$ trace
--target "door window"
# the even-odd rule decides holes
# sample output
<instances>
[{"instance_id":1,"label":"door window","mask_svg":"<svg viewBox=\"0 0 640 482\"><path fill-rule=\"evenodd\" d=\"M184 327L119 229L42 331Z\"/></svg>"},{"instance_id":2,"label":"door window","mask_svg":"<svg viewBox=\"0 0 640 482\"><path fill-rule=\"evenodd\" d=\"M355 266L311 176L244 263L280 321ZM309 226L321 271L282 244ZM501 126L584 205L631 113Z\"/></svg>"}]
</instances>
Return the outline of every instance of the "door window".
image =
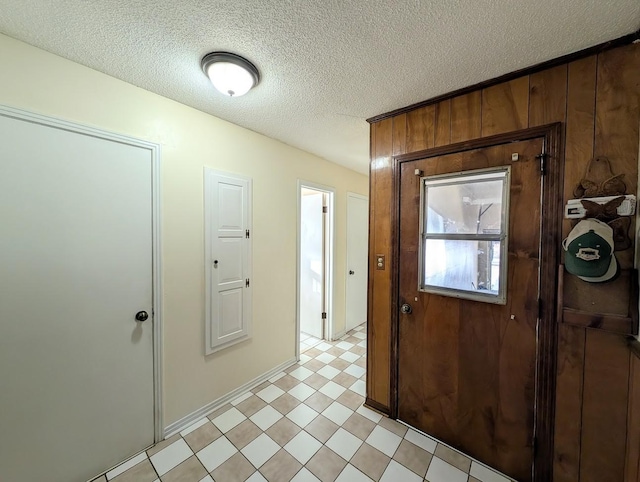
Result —
<instances>
[{"instance_id":1,"label":"door window","mask_svg":"<svg viewBox=\"0 0 640 482\"><path fill-rule=\"evenodd\" d=\"M420 266L421 274L420 290L443 295L501 304L506 304L506 259L508 231L509 167L502 167L498 169L468 171L460 173L423 177L421 181L421 252Z\"/></svg>"}]
</instances>

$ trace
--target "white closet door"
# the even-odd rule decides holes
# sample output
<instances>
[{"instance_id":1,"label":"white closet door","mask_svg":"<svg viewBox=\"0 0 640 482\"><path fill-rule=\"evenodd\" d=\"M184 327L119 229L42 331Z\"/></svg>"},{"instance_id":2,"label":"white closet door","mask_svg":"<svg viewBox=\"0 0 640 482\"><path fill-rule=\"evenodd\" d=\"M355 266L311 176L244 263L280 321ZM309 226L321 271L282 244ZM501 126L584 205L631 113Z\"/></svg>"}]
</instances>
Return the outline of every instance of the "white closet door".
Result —
<instances>
[{"instance_id":1,"label":"white closet door","mask_svg":"<svg viewBox=\"0 0 640 482\"><path fill-rule=\"evenodd\" d=\"M205 174L205 186L206 264L207 290L206 352L211 353L250 337L251 319L250 272L250 180L206 169Z\"/></svg>"},{"instance_id":2,"label":"white closet door","mask_svg":"<svg viewBox=\"0 0 640 482\"><path fill-rule=\"evenodd\" d=\"M347 271L348 269L346 288L346 327L347 331L365 322L367 317L367 289L368 267L367 263L368 243L368 200L364 197L348 192L347 203Z\"/></svg>"},{"instance_id":3,"label":"white closet door","mask_svg":"<svg viewBox=\"0 0 640 482\"><path fill-rule=\"evenodd\" d=\"M0 111L0 481L9 482L45 480L53 482L84 481L154 443L152 275L152 155L150 150L26 121L4 117ZM150 318L144 322L136 322L135 314L146 310Z\"/></svg>"}]
</instances>

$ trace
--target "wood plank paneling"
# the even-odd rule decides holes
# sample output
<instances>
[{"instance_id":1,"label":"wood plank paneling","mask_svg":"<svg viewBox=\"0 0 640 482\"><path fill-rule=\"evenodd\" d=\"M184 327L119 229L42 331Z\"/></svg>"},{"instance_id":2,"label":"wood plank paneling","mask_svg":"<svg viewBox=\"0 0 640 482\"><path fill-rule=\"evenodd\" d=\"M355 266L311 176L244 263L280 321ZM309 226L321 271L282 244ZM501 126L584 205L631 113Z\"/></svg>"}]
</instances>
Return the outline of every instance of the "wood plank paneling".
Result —
<instances>
[{"instance_id":1,"label":"wood plank paneling","mask_svg":"<svg viewBox=\"0 0 640 482\"><path fill-rule=\"evenodd\" d=\"M435 111L435 106L432 105L410 112L406 114L407 134L406 152L413 152L434 147Z\"/></svg>"},{"instance_id":2,"label":"wood plank paneling","mask_svg":"<svg viewBox=\"0 0 640 482\"><path fill-rule=\"evenodd\" d=\"M605 52L598 56L596 105L596 121L594 151L594 157L603 156L609 158L614 174L625 173L624 181L627 187L627 193L635 194L637 189L638 149L640 108L639 107L640 85L640 50L637 45L631 45ZM621 267L626 269L633 267L634 250L630 249L616 252L616 256ZM635 230L635 218L632 217L629 232L632 237Z\"/></svg>"},{"instance_id":3,"label":"wood plank paneling","mask_svg":"<svg viewBox=\"0 0 640 482\"><path fill-rule=\"evenodd\" d=\"M477 91L451 99L451 130L450 137L451 143L461 142L481 137L481 133L482 91Z\"/></svg>"},{"instance_id":4,"label":"wood plank paneling","mask_svg":"<svg viewBox=\"0 0 640 482\"><path fill-rule=\"evenodd\" d=\"M624 173L629 193L635 192L638 172L638 128L640 117L640 45L628 45L545 70L491 87L457 96L410 112L391 123L372 129L371 200L371 250L389 248L391 229L389 211L393 192L389 155L440 146L556 121L565 121L564 202L574 197L573 192L593 156L606 156L611 160L614 173ZM626 415L620 414L620 407L627 408L623 380L630 370L621 368L628 351L620 341L622 337L562 324L558 329L558 353L554 474L558 481L620 480L625 469L627 477L637 476L637 459L634 473L632 461L623 466L621 441L627 440L621 428L626 417L635 417L631 411ZM390 348L389 344L391 271L376 271L370 263L370 329L375 331L375 351L369 350L368 395L385 407L390 405ZM565 276L564 307L582 311L625 315L628 295L627 280L623 274L618 280L600 285L585 283L573 276ZM616 254L623 267L630 268L634 249ZM562 220L563 237L572 229L570 220ZM627 392L637 390L632 378L627 385ZM638 454L640 445L632 446L633 455Z\"/></svg>"},{"instance_id":5,"label":"wood plank paneling","mask_svg":"<svg viewBox=\"0 0 640 482\"><path fill-rule=\"evenodd\" d=\"M368 322L368 347L369 353L375 353L374 357L368 357L367 395L381 405L388 408L390 404L390 311L391 289L390 271L391 237L390 208L393 192L391 158L393 151L393 119L387 119L376 124L375 137L375 156L372 163L372 170L375 174L375 190L373 194L373 202L375 206L375 222L372 228L374 235L373 255L380 254L385 255L387 262L386 269L379 270L374 267L372 271L373 285L373 298L368 308L370 324Z\"/></svg>"},{"instance_id":6,"label":"wood plank paneling","mask_svg":"<svg viewBox=\"0 0 640 482\"><path fill-rule=\"evenodd\" d=\"M394 156L406 153L407 137L407 114L403 114L392 118L393 123L392 142L392 151Z\"/></svg>"},{"instance_id":7,"label":"wood plank paneling","mask_svg":"<svg viewBox=\"0 0 640 482\"><path fill-rule=\"evenodd\" d=\"M375 353L373 345L369 341L369 337L372 336L373 317L372 308L379 295L375 291L373 274L375 270L375 227L377 224L376 211L377 213L375 196L376 188L376 170L374 166L374 161L376 158L376 147L375 143L377 127L377 124L370 124L370 153L369 176L369 213L368 236L368 276L367 299L367 352L369 356L367 358L367 372L373 371L373 358L377 358L377 354L371 357L370 354ZM367 379L366 388L366 395L367 399L373 399L375 395L373 393L369 378Z\"/></svg>"},{"instance_id":8,"label":"wood plank paneling","mask_svg":"<svg viewBox=\"0 0 640 482\"><path fill-rule=\"evenodd\" d=\"M514 80L483 89L482 94L482 136L488 136L521 129L528 127L529 85L529 77L525 76Z\"/></svg>"},{"instance_id":9,"label":"wood plank paneling","mask_svg":"<svg viewBox=\"0 0 640 482\"><path fill-rule=\"evenodd\" d=\"M567 65L563 65L530 75L529 98L529 127L531 127L565 121L567 98Z\"/></svg>"},{"instance_id":10,"label":"wood plank paneling","mask_svg":"<svg viewBox=\"0 0 640 482\"><path fill-rule=\"evenodd\" d=\"M586 330L560 324L558 328L558 344L556 398L556 419L554 469L554 482L575 482L579 480L581 427L582 415L583 377L585 350Z\"/></svg>"},{"instance_id":11,"label":"wood plank paneling","mask_svg":"<svg viewBox=\"0 0 640 482\"><path fill-rule=\"evenodd\" d=\"M628 427L629 429L627 437L625 478L625 482L636 482L640 481L640 359L638 354L631 355L630 382L630 391L628 411Z\"/></svg>"},{"instance_id":12,"label":"wood plank paneling","mask_svg":"<svg viewBox=\"0 0 640 482\"><path fill-rule=\"evenodd\" d=\"M584 377L580 470L580 482L618 482L623 480L627 429L627 405L629 390L629 371L630 355L626 339L619 335L605 333L589 329L586 333Z\"/></svg>"},{"instance_id":13,"label":"wood plank paneling","mask_svg":"<svg viewBox=\"0 0 640 482\"><path fill-rule=\"evenodd\" d=\"M445 100L435 105L435 140L434 145L435 147L447 145L451 142L451 100Z\"/></svg>"},{"instance_id":14,"label":"wood plank paneling","mask_svg":"<svg viewBox=\"0 0 640 482\"><path fill-rule=\"evenodd\" d=\"M564 307L592 313L614 314L616 315L627 316L629 311L630 281L630 271L622 271L616 280L601 284L589 283L567 273L564 280Z\"/></svg>"},{"instance_id":15,"label":"wood plank paneling","mask_svg":"<svg viewBox=\"0 0 640 482\"><path fill-rule=\"evenodd\" d=\"M574 198L574 190L584 175L587 166L593 155L594 132L595 126L595 107L597 56L593 56L568 64L568 81L566 115L565 158L564 186L564 204L570 199ZM571 220L563 220L563 238L568 235L572 227Z\"/></svg>"}]
</instances>

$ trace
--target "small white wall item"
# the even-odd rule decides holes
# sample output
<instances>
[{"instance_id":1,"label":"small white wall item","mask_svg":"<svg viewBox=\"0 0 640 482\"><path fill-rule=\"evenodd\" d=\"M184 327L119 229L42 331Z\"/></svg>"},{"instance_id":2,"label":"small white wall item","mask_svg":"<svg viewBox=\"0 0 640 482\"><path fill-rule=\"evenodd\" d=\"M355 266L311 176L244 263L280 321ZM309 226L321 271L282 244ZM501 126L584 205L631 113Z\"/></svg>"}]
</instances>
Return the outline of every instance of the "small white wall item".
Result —
<instances>
[{"instance_id":1,"label":"small white wall item","mask_svg":"<svg viewBox=\"0 0 640 482\"><path fill-rule=\"evenodd\" d=\"M251 305L251 179L206 168L204 173L205 253L206 298L205 331L205 353L208 355L250 338L252 320Z\"/></svg>"}]
</instances>

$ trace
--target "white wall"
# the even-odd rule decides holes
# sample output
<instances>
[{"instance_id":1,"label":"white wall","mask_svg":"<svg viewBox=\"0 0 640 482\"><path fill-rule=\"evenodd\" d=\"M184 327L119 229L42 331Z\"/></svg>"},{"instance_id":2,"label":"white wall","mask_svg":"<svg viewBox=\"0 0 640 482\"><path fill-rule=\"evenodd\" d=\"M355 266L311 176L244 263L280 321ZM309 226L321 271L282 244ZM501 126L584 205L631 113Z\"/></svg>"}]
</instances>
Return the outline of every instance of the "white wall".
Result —
<instances>
[{"instance_id":1,"label":"white wall","mask_svg":"<svg viewBox=\"0 0 640 482\"><path fill-rule=\"evenodd\" d=\"M10 38L0 35L0 103L156 142L162 145L162 233L164 273L164 423L169 424L295 356L296 230L297 178L336 187L335 210L336 231L334 308L336 333L344 330L345 312L346 232L346 190L368 194L368 177L281 143ZM203 165L253 177L253 298L254 328L252 340L210 356L204 357Z\"/></svg>"}]
</instances>

